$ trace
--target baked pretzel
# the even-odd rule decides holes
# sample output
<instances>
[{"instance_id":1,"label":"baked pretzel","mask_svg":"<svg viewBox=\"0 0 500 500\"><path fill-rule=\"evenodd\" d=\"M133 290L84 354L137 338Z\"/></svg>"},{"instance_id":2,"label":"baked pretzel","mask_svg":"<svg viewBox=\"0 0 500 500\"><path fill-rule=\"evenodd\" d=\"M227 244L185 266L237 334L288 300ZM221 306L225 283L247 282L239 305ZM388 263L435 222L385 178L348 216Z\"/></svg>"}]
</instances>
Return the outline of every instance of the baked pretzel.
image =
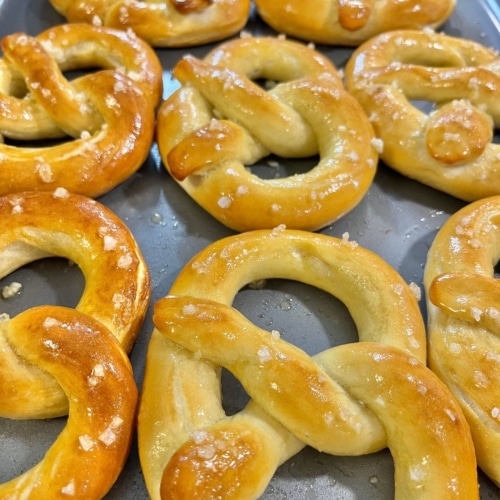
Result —
<instances>
[{"instance_id":1,"label":"baked pretzel","mask_svg":"<svg viewBox=\"0 0 500 500\"><path fill-rule=\"evenodd\" d=\"M85 287L76 309L100 321L114 334L127 353L131 350L143 321L149 303L150 293L150 277L144 258L131 232L115 214L96 201L59 189L55 192L22 193L0 197L0 219L2 223L0 234L0 279L27 263L38 259L54 256L67 258L79 266L85 279ZM67 414L68 401L58 384L54 380L35 367L21 362L4 337L0 335L0 416L14 418L43 418Z\"/></svg>"},{"instance_id":2,"label":"baked pretzel","mask_svg":"<svg viewBox=\"0 0 500 500\"><path fill-rule=\"evenodd\" d=\"M62 186L73 192L93 197L104 194L132 175L143 163L149 153L154 134L155 108L161 98L162 84L162 69L158 59L151 47L131 33L85 25L56 26L34 37L21 33L11 34L0 41L4 56L0 59L0 134L16 142L0 145L0 195L28 190L42 190L51 191ZM104 68L100 71L84 75L69 81L66 76L71 71L84 71L90 68ZM44 145L18 142L53 138L66 140L61 143Z\"/></svg>"},{"instance_id":3,"label":"baked pretzel","mask_svg":"<svg viewBox=\"0 0 500 500\"><path fill-rule=\"evenodd\" d=\"M316 230L333 222L356 206L367 191L375 174L378 155L371 126L359 105L344 89L339 75L330 61L312 48L299 43L276 37L244 37L224 43L212 51L202 60L187 56L180 60L172 73L183 85L161 105L157 120L157 139L161 157L166 168L185 191L217 220L236 231L276 227L282 223L290 228ZM275 179L262 179L245 168L272 154L286 158L320 157L317 165L306 173ZM253 80L267 80L277 84L268 93Z\"/></svg>"},{"instance_id":4,"label":"baked pretzel","mask_svg":"<svg viewBox=\"0 0 500 500\"><path fill-rule=\"evenodd\" d=\"M456 0L311 0L307 2L300 0L272 1L265 0L254 0L258 13L264 21L277 31L308 41L331 45L341 45L354 46L380 33L400 29L421 29L427 27L436 28L447 20L455 8Z\"/></svg>"},{"instance_id":5,"label":"baked pretzel","mask_svg":"<svg viewBox=\"0 0 500 500\"><path fill-rule=\"evenodd\" d=\"M9 321L0 321L0 330L13 350L27 363L38 367L59 383L69 399L69 415L65 427L39 463L19 476L0 485L0 498L78 498L95 499L102 498L112 486L120 473L128 455L135 426L135 415L138 393L129 361L123 350L109 330L96 320L75 310L56 306L41 306L25 311Z\"/></svg>"},{"instance_id":6,"label":"baked pretzel","mask_svg":"<svg viewBox=\"0 0 500 500\"><path fill-rule=\"evenodd\" d=\"M500 196L495 196L469 204L451 216L439 231L429 251L424 276L428 305L429 365L449 387L459 402L470 425L476 449L478 464L496 484L500 485L500 392L498 382L500 375L500 331L498 317L498 301L500 294L494 267L500 256Z\"/></svg>"},{"instance_id":7,"label":"baked pretzel","mask_svg":"<svg viewBox=\"0 0 500 500\"><path fill-rule=\"evenodd\" d=\"M477 498L476 462L467 422L445 386L425 365L426 345L424 326L416 298L401 276L378 256L348 240L323 235L277 228L244 233L217 241L198 254L181 271L167 296L156 303L153 319L155 326L149 345L138 420L139 453L148 491L152 498L256 498L262 494L277 467L307 444L328 453L351 455L373 452L389 444L396 463L396 493L407 498L440 498ZM230 306L238 290L249 283L269 278L292 279L320 288L344 302L357 325L361 342L333 348L311 359L305 352L279 338L279 333L260 330ZM244 410L227 418L221 406L219 367L230 369L253 399Z\"/></svg>"},{"instance_id":8,"label":"baked pretzel","mask_svg":"<svg viewBox=\"0 0 500 500\"><path fill-rule=\"evenodd\" d=\"M500 109L498 105L500 94L500 59L495 51L470 40L464 40L428 31L398 31L380 35L359 47L353 54L346 67L347 88L359 101L370 118L376 133L384 145L381 159L389 166L408 177L464 200L471 201L500 193L500 145L492 143L493 127L500 125ZM418 107L415 101L431 101L435 106L430 112Z\"/></svg>"},{"instance_id":9,"label":"baked pretzel","mask_svg":"<svg viewBox=\"0 0 500 500\"><path fill-rule=\"evenodd\" d=\"M250 12L250 0L149 0L143 1L125 0L49 0L53 7L70 22L83 22L101 26L107 26L119 29L132 29L140 37L155 47L185 47L218 41L235 34L245 26Z\"/></svg>"}]
</instances>

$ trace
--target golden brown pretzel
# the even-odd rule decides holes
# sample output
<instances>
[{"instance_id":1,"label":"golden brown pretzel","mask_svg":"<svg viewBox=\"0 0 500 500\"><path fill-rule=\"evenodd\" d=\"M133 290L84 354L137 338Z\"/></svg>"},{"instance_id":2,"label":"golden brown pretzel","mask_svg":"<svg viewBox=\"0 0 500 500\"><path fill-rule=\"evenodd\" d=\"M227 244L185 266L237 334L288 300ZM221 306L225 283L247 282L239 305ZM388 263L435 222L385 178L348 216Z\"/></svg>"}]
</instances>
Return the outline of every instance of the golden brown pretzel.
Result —
<instances>
[{"instance_id":1,"label":"golden brown pretzel","mask_svg":"<svg viewBox=\"0 0 500 500\"><path fill-rule=\"evenodd\" d=\"M70 401L68 420L65 427L39 463L19 476L0 485L0 498L75 498L98 499L103 497L114 483L121 471L128 455L135 426L135 414L138 394L129 360L114 336L100 322L76 310L55 306L40 306L23 312L8 322L0 321L0 331L23 361L38 367L60 384Z\"/></svg>"},{"instance_id":2,"label":"golden brown pretzel","mask_svg":"<svg viewBox=\"0 0 500 500\"><path fill-rule=\"evenodd\" d=\"M290 228L314 230L330 224L356 206L369 188L375 174L378 157L371 127L359 104L343 89L340 77L331 62L312 48L299 43L275 37L244 37L224 43L209 53L203 61L187 55L175 66L173 74L183 85L162 104L158 114L157 137L160 153L165 167L191 197L221 223L238 231L275 227L282 223ZM244 168L271 154L286 158L319 156L319 162L308 172L284 178L261 179ZM279 83L267 92L254 81L262 79Z\"/></svg>"},{"instance_id":3,"label":"golden brown pretzel","mask_svg":"<svg viewBox=\"0 0 500 500\"><path fill-rule=\"evenodd\" d=\"M445 22L454 10L456 1L452 0L312 0L306 2L299 0L274 1L270 0L255 0L258 12L264 21L280 33L284 33L307 41L335 45L356 45L380 33L400 29L421 29L427 27L436 28Z\"/></svg>"},{"instance_id":4,"label":"golden brown pretzel","mask_svg":"<svg viewBox=\"0 0 500 500\"><path fill-rule=\"evenodd\" d=\"M391 446L396 466L396 492L404 498L477 498L476 462L467 423L446 387L425 366L426 346L424 326L414 294L398 273L379 257L347 240L294 230L261 230L232 236L211 244L185 266L170 289L170 295L157 302L153 319L156 327L150 339L138 422L139 451L147 487L152 498L179 498L184 494L191 498L257 498L264 490L277 467L307 444L325 452L353 456ZM327 291L345 303L358 327L360 343L331 348L312 359L305 352L279 338L279 334L258 329L230 306L238 290L248 283L272 277L297 280ZM221 365L235 374L253 399L244 410L228 418L222 409L218 370Z\"/></svg>"},{"instance_id":5,"label":"golden brown pretzel","mask_svg":"<svg viewBox=\"0 0 500 500\"><path fill-rule=\"evenodd\" d=\"M500 291L494 268L500 257L500 197L496 196L469 204L451 216L439 231L429 251L424 276L428 306L429 365L449 387L461 405L472 430L479 466L500 486L500 389L498 382L500 375L500 329L498 320Z\"/></svg>"},{"instance_id":6,"label":"golden brown pretzel","mask_svg":"<svg viewBox=\"0 0 500 500\"><path fill-rule=\"evenodd\" d=\"M235 34L246 25L250 9L250 0L148 0L144 1L126 0L50 0L51 5L70 22L84 22L100 26L107 26L119 29L132 29L140 37L155 47L180 47L198 45L221 40Z\"/></svg>"},{"instance_id":7,"label":"golden brown pretzel","mask_svg":"<svg viewBox=\"0 0 500 500\"><path fill-rule=\"evenodd\" d=\"M41 145L30 143L0 144L0 194L30 190L52 190L62 186L73 192L93 197L101 196L132 175L143 163L149 153L154 131L155 108L161 98L162 84L162 68L154 51L145 43L132 34L114 30L76 24L53 27L34 38L21 33L6 36L1 42L3 56L0 60L0 135L16 141L62 138L74 139L55 145ZM85 70L98 67L104 69L69 81L66 76L69 71Z\"/></svg>"},{"instance_id":8,"label":"golden brown pretzel","mask_svg":"<svg viewBox=\"0 0 500 500\"><path fill-rule=\"evenodd\" d=\"M354 53L346 67L347 88L358 100L370 118L376 133L384 144L381 159L388 165L404 175L464 200L471 201L500 193L500 146L492 142L493 128L500 125L500 59L495 51L470 40L465 40L427 31L399 31L380 35L360 46ZM414 101L431 101L435 106L430 112L418 108Z\"/></svg>"},{"instance_id":9,"label":"golden brown pretzel","mask_svg":"<svg viewBox=\"0 0 500 500\"><path fill-rule=\"evenodd\" d=\"M143 321L149 303L150 291L149 272L141 252L131 232L115 214L94 200L59 189L54 193L23 193L0 197L0 217L2 224L0 235L0 277L4 277L24 265L37 259L53 256L68 258L80 267L85 279L85 288L76 309L100 321L114 334L127 352L131 350ZM0 337L0 416L15 418L42 418L66 414L68 402L58 384L35 367L21 362L3 336Z\"/></svg>"}]
</instances>

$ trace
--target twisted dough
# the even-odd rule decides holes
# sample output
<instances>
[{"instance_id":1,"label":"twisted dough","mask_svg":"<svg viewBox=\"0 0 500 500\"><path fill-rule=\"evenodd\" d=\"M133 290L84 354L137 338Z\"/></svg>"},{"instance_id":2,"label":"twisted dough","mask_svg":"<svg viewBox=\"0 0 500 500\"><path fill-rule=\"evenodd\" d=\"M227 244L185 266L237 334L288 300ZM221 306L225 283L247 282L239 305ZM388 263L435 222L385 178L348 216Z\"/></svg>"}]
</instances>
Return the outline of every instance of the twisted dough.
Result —
<instances>
[{"instance_id":1,"label":"twisted dough","mask_svg":"<svg viewBox=\"0 0 500 500\"><path fill-rule=\"evenodd\" d=\"M140 459L151 498L255 498L262 494L277 467L307 444L331 454L354 455L375 451L389 444L395 460L397 496L407 498L461 498L477 498L476 462L467 423L445 386L424 365L426 351L424 327L415 297L400 275L377 256L351 242L317 234L288 230L262 230L231 236L210 245L185 266L171 288L169 296L156 303L154 317L155 328L149 344L138 423ZM311 359L306 353L272 334L256 327L230 306L238 290L248 283L271 277L297 280L327 291L345 303L357 325L361 342L333 348ZM223 366L235 374L253 399L242 412L227 418L221 406L219 367Z\"/></svg>"},{"instance_id":2,"label":"twisted dough","mask_svg":"<svg viewBox=\"0 0 500 500\"><path fill-rule=\"evenodd\" d=\"M149 273L143 256L132 234L119 218L108 209L96 201L60 189L53 193L23 193L0 197L0 217L2 224L0 235L0 277L4 277L20 267L37 259L53 256L68 258L80 267L85 279L85 288L76 309L100 321L114 334L127 352L131 350L143 321L149 303L150 291ZM4 337L0 335L0 416L15 418L43 418L66 414L68 407L68 401L58 384L54 380L35 367L21 362Z\"/></svg>"},{"instance_id":3,"label":"twisted dough","mask_svg":"<svg viewBox=\"0 0 500 500\"><path fill-rule=\"evenodd\" d=\"M400 29L421 29L427 27L436 28L445 22L454 10L456 0L310 0L306 2L299 0L274 1L264 0L255 0L257 10L264 21L277 31L308 41L326 44L354 46L380 33Z\"/></svg>"},{"instance_id":4,"label":"twisted dough","mask_svg":"<svg viewBox=\"0 0 500 500\"><path fill-rule=\"evenodd\" d=\"M0 328L8 343L25 362L38 367L56 380L63 389L70 403L68 420L64 429L39 463L16 478L0 485L0 498L78 498L93 499L102 498L114 483L122 469L129 452L135 423L135 415L138 393L128 358L115 338L101 323L86 315L75 310L54 306L43 306L30 309L18 315L6 324L0 321Z\"/></svg>"},{"instance_id":5,"label":"twisted dough","mask_svg":"<svg viewBox=\"0 0 500 500\"><path fill-rule=\"evenodd\" d=\"M500 126L500 60L496 52L477 43L431 32L399 31L381 35L365 43L356 50L346 66L347 87L359 101L370 118L378 137L382 139L384 145L381 159L388 165L404 175L464 200L469 201L500 194L500 145L492 143L493 127ZM436 105L430 112L418 108L414 101L430 101Z\"/></svg>"},{"instance_id":6,"label":"twisted dough","mask_svg":"<svg viewBox=\"0 0 500 500\"><path fill-rule=\"evenodd\" d=\"M69 137L73 139L56 145L20 144L0 144L0 194L30 190L42 190L51 191L62 186L73 192L93 197L106 193L133 174L143 163L149 153L154 131L155 107L161 98L162 84L162 68L154 51L146 44L130 33L84 25L63 25L47 30L35 38L19 33L7 36L0 42L4 56L0 60L0 134L15 141L28 141ZM105 68L99 71L68 81L65 72L84 70L88 68Z\"/></svg>"},{"instance_id":7,"label":"twisted dough","mask_svg":"<svg viewBox=\"0 0 500 500\"><path fill-rule=\"evenodd\" d=\"M461 405L472 430L479 466L500 486L500 389L498 383L500 376L500 335L498 302L500 295L499 287L494 268L500 257L500 197L496 196L470 204L451 216L438 233L429 251L424 276L428 305L429 365L449 387Z\"/></svg>"},{"instance_id":8,"label":"twisted dough","mask_svg":"<svg viewBox=\"0 0 500 500\"><path fill-rule=\"evenodd\" d=\"M246 37L224 43L209 53L203 61L187 55L175 66L173 74L183 85L162 104L158 114L157 137L160 153L165 166L174 178L191 197L221 223L238 231L275 227L280 224L299 229L316 230L333 222L356 206L367 191L374 177L378 158L373 138L373 130L358 103L343 89L340 77L330 61L310 47L281 38L266 37L258 38ZM245 169L272 153L285 158L319 156L319 163L308 172L278 179L262 179ZM252 80L269 80L279 83L267 92Z\"/></svg>"},{"instance_id":9,"label":"twisted dough","mask_svg":"<svg viewBox=\"0 0 500 500\"><path fill-rule=\"evenodd\" d=\"M144 1L124 0L50 0L51 5L70 22L83 22L101 26L102 25L124 30L130 28L140 37L155 47L180 47L198 45L221 40L235 34L246 25L250 9L250 0L148 0Z\"/></svg>"}]
</instances>

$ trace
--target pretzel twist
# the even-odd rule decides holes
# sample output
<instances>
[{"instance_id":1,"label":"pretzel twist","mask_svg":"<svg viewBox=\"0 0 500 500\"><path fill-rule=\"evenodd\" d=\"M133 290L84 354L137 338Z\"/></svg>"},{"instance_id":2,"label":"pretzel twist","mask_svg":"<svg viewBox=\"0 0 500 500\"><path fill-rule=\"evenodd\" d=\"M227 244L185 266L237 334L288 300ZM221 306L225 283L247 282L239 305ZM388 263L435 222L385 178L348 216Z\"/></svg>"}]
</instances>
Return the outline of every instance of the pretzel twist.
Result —
<instances>
[{"instance_id":1,"label":"pretzel twist","mask_svg":"<svg viewBox=\"0 0 500 500\"><path fill-rule=\"evenodd\" d=\"M32 141L42 139L73 138L63 143L43 145L27 143L0 144L0 194L30 190L42 190L51 191L62 186L73 192L93 197L106 193L132 175L143 163L149 153L155 126L155 107L161 98L162 82L162 68L156 55L150 47L132 34L114 30L74 24L54 27L33 38L22 33L7 36L0 42L4 56L0 60L0 135L15 141ZM82 71L90 68L103 68L103 70L81 76L70 81L66 75L71 71Z\"/></svg>"},{"instance_id":2,"label":"pretzel twist","mask_svg":"<svg viewBox=\"0 0 500 500\"><path fill-rule=\"evenodd\" d=\"M500 125L500 59L496 52L473 41L454 38L447 35L428 32L400 31L378 36L359 47L347 64L346 71L347 87L359 101L370 118L378 137L383 140L384 146L381 158L386 164L404 175L466 201L471 201L500 193L500 145L492 143L493 128ZM414 101L430 101L436 106L429 112L418 108Z\"/></svg>"},{"instance_id":3,"label":"pretzel twist","mask_svg":"<svg viewBox=\"0 0 500 500\"><path fill-rule=\"evenodd\" d=\"M129 360L114 336L101 323L87 315L71 309L54 306L40 306L24 311L8 322L0 321L1 334L25 362L38 367L56 380L64 390L69 401L69 415L65 427L39 463L29 470L5 483L0 484L0 497L5 498L102 498L112 486L120 473L128 455L135 426L135 416L138 394Z\"/></svg>"},{"instance_id":4,"label":"pretzel twist","mask_svg":"<svg viewBox=\"0 0 500 500\"><path fill-rule=\"evenodd\" d=\"M250 12L250 0L148 0L144 1L126 0L49 0L53 7L70 22L82 22L124 30L130 28L141 38L156 47L185 47L218 41L235 34L245 26Z\"/></svg>"},{"instance_id":5,"label":"pretzel twist","mask_svg":"<svg viewBox=\"0 0 500 500\"><path fill-rule=\"evenodd\" d=\"M79 266L85 279L85 289L75 309L98 320L114 334L127 353L131 350L143 321L149 303L150 293L150 277L144 258L131 232L116 215L98 202L79 195L70 194L64 190L58 190L54 193L23 193L0 197L0 217L2 224L0 235L0 278L4 277L24 265L35 260L52 256L67 258ZM0 413L2 417L19 418L44 418L67 414L68 401L58 383L37 368L21 361L3 336L0 336Z\"/></svg>"},{"instance_id":6,"label":"pretzel twist","mask_svg":"<svg viewBox=\"0 0 500 500\"><path fill-rule=\"evenodd\" d=\"M424 276L428 305L429 365L449 387L461 405L470 425L476 449L479 465L496 484L500 485L500 413L498 380L500 375L500 334L498 301L500 297L500 291L494 268L500 257L500 197L496 196L469 204L451 216L439 231L429 251Z\"/></svg>"},{"instance_id":7,"label":"pretzel twist","mask_svg":"<svg viewBox=\"0 0 500 500\"><path fill-rule=\"evenodd\" d=\"M325 44L354 46L380 33L400 29L422 29L426 27L436 28L445 22L453 12L456 2L455 0L329 0L313 0L306 3L300 0L273 1L255 0L257 11L264 21L277 31L305 40Z\"/></svg>"},{"instance_id":8,"label":"pretzel twist","mask_svg":"<svg viewBox=\"0 0 500 500\"><path fill-rule=\"evenodd\" d=\"M253 38L247 37L224 43L209 53L203 61L187 55L175 66L173 74L183 85L162 104L158 114L157 137L160 153L166 168L185 191L200 205L223 224L238 231L275 227L282 223L291 228L314 230L332 223L356 206L367 191L374 177L378 158L370 124L359 105L343 88L339 75L329 60L312 49L296 42L272 37ZM299 158L319 156L319 163L306 173L275 179L263 179L249 172L245 166L254 164L271 153L284 158ZM252 80L269 80L279 83L267 92Z\"/></svg>"},{"instance_id":9,"label":"pretzel twist","mask_svg":"<svg viewBox=\"0 0 500 500\"><path fill-rule=\"evenodd\" d=\"M402 498L477 498L478 493L474 452L467 423L444 384L424 365L426 350L425 330L414 294L398 273L379 257L349 241L301 231L283 230L261 230L232 236L212 244L186 264L167 295L155 305L154 328L149 345L138 421L139 451L147 487L152 498L256 498L262 494L277 467L307 444L331 454L358 455L390 446L396 465L396 493ZM257 328L230 305L239 289L251 282L272 277L297 280L329 292L344 302L357 325L361 342L332 348L313 357L269 332ZM219 370L222 365L238 378L252 399L244 410L228 418L221 407ZM158 398L158 391L170 397Z\"/></svg>"}]
</instances>

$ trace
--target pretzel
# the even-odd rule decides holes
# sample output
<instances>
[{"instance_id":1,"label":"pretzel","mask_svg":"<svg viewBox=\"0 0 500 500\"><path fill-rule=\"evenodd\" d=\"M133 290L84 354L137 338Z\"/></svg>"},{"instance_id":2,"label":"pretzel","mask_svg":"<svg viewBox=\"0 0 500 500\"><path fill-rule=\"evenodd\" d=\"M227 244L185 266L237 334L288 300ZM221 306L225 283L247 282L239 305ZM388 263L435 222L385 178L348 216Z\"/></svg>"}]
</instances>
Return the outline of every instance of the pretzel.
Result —
<instances>
[{"instance_id":1,"label":"pretzel","mask_svg":"<svg viewBox=\"0 0 500 500\"><path fill-rule=\"evenodd\" d=\"M386 164L405 176L466 201L471 201L500 193L500 145L492 143L493 127L500 124L499 92L500 86L499 56L496 52L470 40L464 40L431 32L400 31L381 35L361 46L354 52L346 67L347 88L356 97L370 117L376 133L384 145L381 158ZM414 100L432 101L436 106L429 112L418 108Z\"/></svg>"},{"instance_id":2,"label":"pretzel","mask_svg":"<svg viewBox=\"0 0 500 500\"><path fill-rule=\"evenodd\" d=\"M0 61L0 134L15 142L0 145L0 195L29 190L51 191L62 186L73 192L96 198L109 191L129 177L142 166L149 153L154 134L155 108L161 98L162 84L162 68L156 55L150 47L132 34L114 30L76 24L53 27L35 38L19 32L3 38L0 44L4 54ZM104 69L68 81L65 75L72 71L81 71L95 67ZM57 144L24 143L20 141L35 141L41 139L61 139Z\"/></svg>"},{"instance_id":3,"label":"pretzel","mask_svg":"<svg viewBox=\"0 0 500 500\"><path fill-rule=\"evenodd\" d=\"M26 311L7 322L0 322L0 328L7 341L25 362L38 367L56 380L64 390L70 402L68 420L63 430L39 463L19 476L0 485L0 498L102 498L115 482L123 467L129 452L133 435L138 394L129 360L114 336L101 323L86 315L71 309L54 306L39 306Z\"/></svg>"},{"instance_id":4,"label":"pretzel","mask_svg":"<svg viewBox=\"0 0 500 500\"><path fill-rule=\"evenodd\" d=\"M64 257L78 265L85 279L85 288L75 309L98 320L114 334L126 352L130 352L143 322L150 298L150 277L144 258L131 232L115 214L96 201L59 189L53 193L44 192L24 193L0 197L0 217L2 224L0 235L0 279L24 265L35 260L52 256ZM53 379L34 367L21 362L4 337L0 335L0 413L2 417L19 418L45 418L67 414L68 401L60 387Z\"/></svg>"},{"instance_id":5,"label":"pretzel","mask_svg":"<svg viewBox=\"0 0 500 500\"><path fill-rule=\"evenodd\" d=\"M221 40L235 34L245 26L250 12L250 0L149 0L145 1L125 0L49 0L53 7L70 22L82 22L119 29L132 29L141 38L156 47L185 47L204 44Z\"/></svg>"},{"instance_id":6,"label":"pretzel","mask_svg":"<svg viewBox=\"0 0 500 500\"><path fill-rule=\"evenodd\" d=\"M355 46L380 33L400 29L422 29L426 27L436 28L445 22L454 11L456 0L314 0L307 2L299 0L290 0L282 1L254 0L260 17L276 31L304 40L330 45L338 45Z\"/></svg>"},{"instance_id":7,"label":"pretzel","mask_svg":"<svg viewBox=\"0 0 500 500\"><path fill-rule=\"evenodd\" d=\"M277 228L244 233L216 241L198 254L181 271L167 296L156 303L153 318L155 326L149 343L138 421L139 454L150 498L256 498L262 494L277 467L307 444L327 453L351 455L373 452L389 444L395 460L397 495L416 498L477 498L476 462L467 422L445 386L424 364L426 353L425 331L415 296L399 274L379 257L351 241L318 234ZM260 330L230 306L237 292L246 284L269 278L296 280L324 290L344 302L357 325L361 342L332 348L311 359L305 352L279 338L279 333ZM221 405L219 370L222 365L238 378L252 399L246 408L232 417L226 417Z\"/></svg>"},{"instance_id":8,"label":"pretzel","mask_svg":"<svg viewBox=\"0 0 500 500\"><path fill-rule=\"evenodd\" d=\"M500 486L500 414L498 402L500 391L498 384L500 373L500 347L498 315L498 301L499 293L494 267L499 257L500 230L498 225L500 213L500 196L495 196L469 204L451 216L439 231L429 251L424 276L428 305L429 365L449 387L459 402L470 425L476 449L479 466L496 484Z\"/></svg>"},{"instance_id":9,"label":"pretzel","mask_svg":"<svg viewBox=\"0 0 500 500\"><path fill-rule=\"evenodd\" d=\"M157 116L157 140L161 157L165 167L184 190L201 206L221 223L237 231L275 227L282 223L290 228L315 230L330 224L355 207L367 191L374 177L378 158L371 127L359 105L343 88L339 75L330 61L310 47L278 37L244 37L221 44L201 60L188 55L178 62L172 73L183 85L163 103ZM285 158L305 158L319 154L319 162L309 172L276 179L262 179L245 168L272 154ZM272 80L278 84L267 93L254 80Z\"/></svg>"}]
</instances>

